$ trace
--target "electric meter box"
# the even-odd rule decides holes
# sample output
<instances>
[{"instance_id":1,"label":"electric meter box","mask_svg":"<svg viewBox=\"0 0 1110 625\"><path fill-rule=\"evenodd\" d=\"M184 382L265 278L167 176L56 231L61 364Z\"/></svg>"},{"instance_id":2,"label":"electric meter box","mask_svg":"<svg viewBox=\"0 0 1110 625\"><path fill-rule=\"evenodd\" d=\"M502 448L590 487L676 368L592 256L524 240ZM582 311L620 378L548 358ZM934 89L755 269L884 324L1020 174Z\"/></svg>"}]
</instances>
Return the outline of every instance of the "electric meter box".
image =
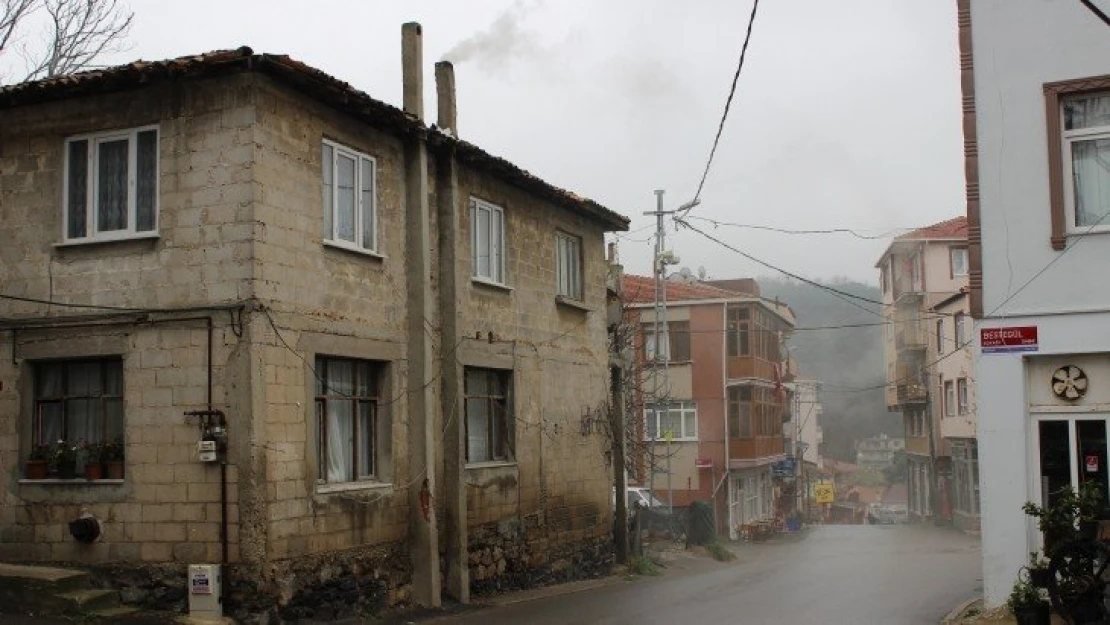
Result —
<instances>
[{"instance_id":1,"label":"electric meter box","mask_svg":"<svg viewBox=\"0 0 1110 625\"><path fill-rule=\"evenodd\" d=\"M190 616L198 618L217 619L222 618L221 577L221 564L196 564L188 566L188 604Z\"/></svg>"},{"instance_id":2,"label":"electric meter box","mask_svg":"<svg viewBox=\"0 0 1110 625\"><path fill-rule=\"evenodd\" d=\"M200 440L197 445L198 455L200 462L214 462L218 461L217 444L216 440Z\"/></svg>"}]
</instances>

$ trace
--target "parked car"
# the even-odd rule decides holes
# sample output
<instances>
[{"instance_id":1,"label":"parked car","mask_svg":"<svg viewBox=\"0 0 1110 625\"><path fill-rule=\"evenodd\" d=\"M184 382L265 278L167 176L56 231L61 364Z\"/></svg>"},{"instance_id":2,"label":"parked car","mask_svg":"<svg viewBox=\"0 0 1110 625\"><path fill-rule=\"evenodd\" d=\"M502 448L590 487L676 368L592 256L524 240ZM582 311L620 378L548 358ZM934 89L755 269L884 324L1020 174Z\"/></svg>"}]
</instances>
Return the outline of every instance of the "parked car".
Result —
<instances>
[{"instance_id":1,"label":"parked car","mask_svg":"<svg viewBox=\"0 0 1110 625\"><path fill-rule=\"evenodd\" d=\"M908 520L908 510L906 504L879 504L873 513L874 521L879 524L895 524L906 523Z\"/></svg>"}]
</instances>

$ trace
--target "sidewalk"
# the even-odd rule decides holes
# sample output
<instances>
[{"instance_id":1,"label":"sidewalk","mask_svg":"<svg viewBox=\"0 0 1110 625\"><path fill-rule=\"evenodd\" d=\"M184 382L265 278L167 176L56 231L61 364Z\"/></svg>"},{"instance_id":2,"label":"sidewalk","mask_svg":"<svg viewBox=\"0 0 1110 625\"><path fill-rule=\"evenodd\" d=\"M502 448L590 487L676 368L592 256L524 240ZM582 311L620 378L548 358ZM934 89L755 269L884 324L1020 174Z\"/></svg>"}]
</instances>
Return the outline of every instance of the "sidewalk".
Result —
<instances>
[{"instance_id":1,"label":"sidewalk","mask_svg":"<svg viewBox=\"0 0 1110 625\"><path fill-rule=\"evenodd\" d=\"M1016 620L1007 608L998 608L984 612L983 607L983 602L981 598L973 598L957 606L946 616L940 621L940 625L1016 625ZM1051 621L1053 625L1066 625L1066 621L1054 614Z\"/></svg>"}]
</instances>

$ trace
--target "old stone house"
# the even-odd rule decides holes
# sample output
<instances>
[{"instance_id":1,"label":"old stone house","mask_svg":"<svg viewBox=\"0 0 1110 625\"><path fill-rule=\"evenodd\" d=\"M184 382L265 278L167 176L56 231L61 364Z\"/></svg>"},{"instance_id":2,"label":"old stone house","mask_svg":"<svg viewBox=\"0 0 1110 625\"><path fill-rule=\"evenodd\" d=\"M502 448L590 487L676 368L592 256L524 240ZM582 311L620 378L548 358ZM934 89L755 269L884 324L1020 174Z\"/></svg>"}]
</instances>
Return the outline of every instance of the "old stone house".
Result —
<instances>
[{"instance_id":1,"label":"old stone house","mask_svg":"<svg viewBox=\"0 0 1110 625\"><path fill-rule=\"evenodd\" d=\"M627 229L627 218L558 188L458 138L452 67L437 63L438 125L424 124L420 25L403 27L404 109L396 109L296 60L243 48L64 76L0 89L0 474L0 561L73 563L101 573L139 604L180 605L186 563L225 562L229 608L241 615L279 605L282 616L324 615L409 604L439 605L442 591L465 601L469 595L590 575L606 569L613 553L609 443L591 424L608 403L604 232ZM111 452L115 440L125 463L122 477L89 472L97 451ZM88 544L74 539L69 524L80 517L96 518L100 535ZM202 463L197 442L226 434L226 451ZM30 459L47 450L53 473L32 476Z\"/></svg>"}]
</instances>

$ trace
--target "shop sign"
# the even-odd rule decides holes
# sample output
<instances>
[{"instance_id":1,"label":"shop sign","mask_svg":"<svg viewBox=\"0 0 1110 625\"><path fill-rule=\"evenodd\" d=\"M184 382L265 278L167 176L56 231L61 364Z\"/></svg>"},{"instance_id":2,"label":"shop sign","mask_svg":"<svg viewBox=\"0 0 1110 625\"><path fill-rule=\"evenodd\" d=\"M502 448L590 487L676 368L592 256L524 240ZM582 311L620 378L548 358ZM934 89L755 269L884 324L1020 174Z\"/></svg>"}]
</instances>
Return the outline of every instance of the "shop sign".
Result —
<instances>
[{"instance_id":1,"label":"shop sign","mask_svg":"<svg viewBox=\"0 0 1110 625\"><path fill-rule=\"evenodd\" d=\"M814 485L814 496L816 504L830 504L834 502L835 496L834 485L830 482L822 482Z\"/></svg>"},{"instance_id":2,"label":"shop sign","mask_svg":"<svg viewBox=\"0 0 1110 625\"><path fill-rule=\"evenodd\" d=\"M983 328L980 331L980 345L983 353L1001 353L1032 352L1039 351L1038 326L1019 326L1015 327Z\"/></svg>"},{"instance_id":3,"label":"shop sign","mask_svg":"<svg viewBox=\"0 0 1110 625\"><path fill-rule=\"evenodd\" d=\"M695 458L695 468L700 469L709 469L713 467L712 459L708 458Z\"/></svg>"}]
</instances>

